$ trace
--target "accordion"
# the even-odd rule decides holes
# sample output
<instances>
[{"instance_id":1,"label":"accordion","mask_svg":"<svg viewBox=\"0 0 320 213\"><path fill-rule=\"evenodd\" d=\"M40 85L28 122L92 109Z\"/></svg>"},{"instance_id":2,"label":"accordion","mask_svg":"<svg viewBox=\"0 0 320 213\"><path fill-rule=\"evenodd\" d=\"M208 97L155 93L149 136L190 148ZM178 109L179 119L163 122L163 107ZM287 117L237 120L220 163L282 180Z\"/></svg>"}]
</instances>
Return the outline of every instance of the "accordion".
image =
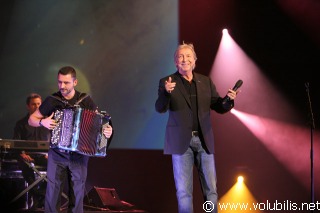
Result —
<instances>
[{"instance_id":1,"label":"accordion","mask_svg":"<svg viewBox=\"0 0 320 213\"><path fill-rule=\"evenodd\" d=\"M54 119L57 121L58 125L52 130L52 134L50 144L51 148L58 148L67 151L71 151L79 153L84 155L91 156L102 157L106 156L107 146L108 140L102 132L103 126L108 125L111 118L106 112L101 112L99 113L91 110L85 109L78 107L73 107L55 111L54 115Z\"/></svg>"}]
</instances>

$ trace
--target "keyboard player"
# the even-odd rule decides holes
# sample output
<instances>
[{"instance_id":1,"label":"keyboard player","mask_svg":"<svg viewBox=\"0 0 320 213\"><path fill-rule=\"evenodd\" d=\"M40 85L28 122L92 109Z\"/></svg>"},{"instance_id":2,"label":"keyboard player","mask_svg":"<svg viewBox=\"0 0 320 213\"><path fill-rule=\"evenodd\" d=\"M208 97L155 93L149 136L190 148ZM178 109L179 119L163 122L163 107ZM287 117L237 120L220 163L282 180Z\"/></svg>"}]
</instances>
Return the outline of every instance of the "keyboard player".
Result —
<instances>
[{"instance_id":1,"label":"keyboard player","mask_svg":"<svg viewBox=\"0 0 320 213\"><path fill-rule=\"evenodd\" d=\"M31 93L26 100L26 106L28 111L27 115L15 123L14 134L13 139L20 140L46 141L49 141L50 137L50 132L47 128L41 127L33 127L28 124L28 120L30 115L39 108L42 102L42 99L40 95L35 93ZM33 183L36 179L36 177L33 169L29 167L29 165L36 166L40 166L46 168L47 160L47 154L33 154L26 151L22 151L17 158L19 166L22 172L23 177L29 185ZM31 209L35 209L42 208L44 204L44 199L46 187L46 182L44 181L31 189L30 188L29 194L33 201L30 207Z\"/></svg>"}]
</instances>

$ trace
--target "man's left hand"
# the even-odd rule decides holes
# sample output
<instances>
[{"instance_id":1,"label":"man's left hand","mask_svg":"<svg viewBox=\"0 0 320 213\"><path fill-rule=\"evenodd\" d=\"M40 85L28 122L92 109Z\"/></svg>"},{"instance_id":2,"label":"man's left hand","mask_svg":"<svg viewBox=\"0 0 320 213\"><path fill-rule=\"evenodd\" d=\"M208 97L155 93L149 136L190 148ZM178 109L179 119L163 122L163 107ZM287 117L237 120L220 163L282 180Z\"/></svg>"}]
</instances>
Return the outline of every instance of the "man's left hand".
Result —
<instances>
[{"instance_id":1,"label":"man's left hand","mask_svg":"<svg viewBox=\"0 0 320 213\"><path fill-rule=\"evenodd\" d=\"M113 128L112 130L112 125L111 127L108 123L107 125L103 126L103 134L104 134L106 138L110 138L112 134Z\"/></svg>"}]
</instances>

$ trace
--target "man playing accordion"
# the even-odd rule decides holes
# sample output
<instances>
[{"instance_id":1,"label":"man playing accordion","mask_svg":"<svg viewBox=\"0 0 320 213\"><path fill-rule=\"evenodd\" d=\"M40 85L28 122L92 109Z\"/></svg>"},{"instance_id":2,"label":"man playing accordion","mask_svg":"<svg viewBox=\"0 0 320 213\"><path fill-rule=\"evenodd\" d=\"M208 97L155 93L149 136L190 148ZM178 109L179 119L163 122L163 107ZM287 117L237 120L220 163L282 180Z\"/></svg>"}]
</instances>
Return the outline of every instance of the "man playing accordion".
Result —
<instances>
[{"instance_id":1,"label":"man playing accordion","mask_svg":"<svg viewBox=\"0 0 320 213\"><path fill-rule=\"evenodd\" d=\"M88 161L90 156L70 150L64 149L58 146L53 146L51 140L51 146L48 152L48 156L47 177L48 181L45 199L45 212L60 212L61 202L61 194L63 190L65 178L69 181L69 194L68 212L79 213L83 213L83 203ZM74 89L78 82L77 81L75 69L69 66L61 68L58 73L58 85L59 91L50 96L48 96L42 104L30 117L28 121L31 126L37 127L42 126L50 130L54 130L58 126L58 122L54 117L54 113L58 110L69 108L75 104L79 107L86 110L96 111L97 107L89 95L85 95ZM102 126L102 135L106 138L110 138L112 134L112 128L108 123Z\"/></svg>"}]
</instances>

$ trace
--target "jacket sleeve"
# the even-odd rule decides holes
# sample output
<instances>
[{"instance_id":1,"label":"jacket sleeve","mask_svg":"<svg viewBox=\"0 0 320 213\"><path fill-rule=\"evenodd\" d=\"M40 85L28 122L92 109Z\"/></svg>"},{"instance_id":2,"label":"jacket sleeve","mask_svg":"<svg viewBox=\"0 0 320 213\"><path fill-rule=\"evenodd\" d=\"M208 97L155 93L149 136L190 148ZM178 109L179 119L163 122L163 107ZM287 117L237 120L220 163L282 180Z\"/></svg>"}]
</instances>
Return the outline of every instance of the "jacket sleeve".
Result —
<instances>
[{"instance_id":1,"label":"jacket sleeve","mask_svg":"<svg viewBox=\"0 0 320 213\"><path fill-rule=\"evenodd\" d=\"M155 103L155 108L157 112L161 113L165 113L169 108L170 101L171 97L171 94L166 91L165 88L165 80L163 79L162 78L159 82L158 93L158 97Z\"/></svg>"},{"instance_id":2,"label":"jacket sleeve","mask_svg":"<svg viewBox=\"0 0 320 213\"><path fill-rule=\"evenodd\" d=\"M226 96L223 98L219 96L215 86L210 79L211 95L212 93L211 104L211 109L216 111L217 112L221 114L225 113L231 110L234 106L234 100L232 100L228 99L228 96Z\"/></svg>"}]
</instances>

